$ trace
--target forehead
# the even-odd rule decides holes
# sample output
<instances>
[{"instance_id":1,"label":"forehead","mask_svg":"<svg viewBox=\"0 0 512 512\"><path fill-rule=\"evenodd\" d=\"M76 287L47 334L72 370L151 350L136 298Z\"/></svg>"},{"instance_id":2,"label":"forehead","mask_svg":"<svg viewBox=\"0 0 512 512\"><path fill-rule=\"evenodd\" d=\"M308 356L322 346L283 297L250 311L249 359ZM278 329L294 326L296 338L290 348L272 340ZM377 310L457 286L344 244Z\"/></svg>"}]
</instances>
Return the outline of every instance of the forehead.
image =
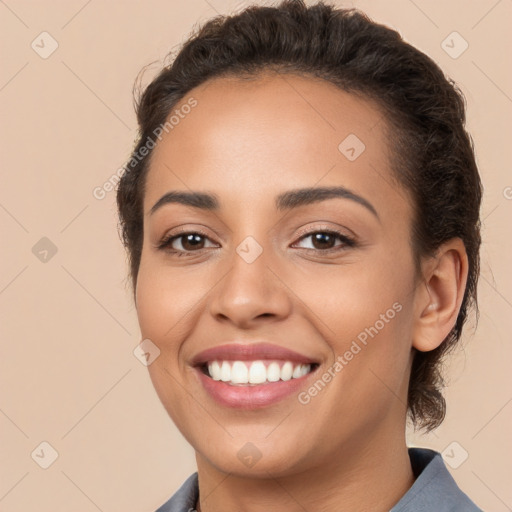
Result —
<instances>
[{"instance_id":1,"label":"forehead","mask_svg":"<svg viewBox=\"0 0 512 512\"><path fill-rule=\"evenodd\" d=\"M145 212L169 189L185 190L190 189L215 191L232 201L273 198L277 189L287 190L305 186L326 185L342 185L350 189L364 190L376 198L392 191L386 189L395 187L390 168L389 148L385 134L386 120L379 106L369 100L342 90L325 80L289 74L260 74L250 79L217 77L192 90L176 105L170 115L177 113L192 97L196 105L184 113L154 148L146 183Z\"/></svg>"}]
</instances>

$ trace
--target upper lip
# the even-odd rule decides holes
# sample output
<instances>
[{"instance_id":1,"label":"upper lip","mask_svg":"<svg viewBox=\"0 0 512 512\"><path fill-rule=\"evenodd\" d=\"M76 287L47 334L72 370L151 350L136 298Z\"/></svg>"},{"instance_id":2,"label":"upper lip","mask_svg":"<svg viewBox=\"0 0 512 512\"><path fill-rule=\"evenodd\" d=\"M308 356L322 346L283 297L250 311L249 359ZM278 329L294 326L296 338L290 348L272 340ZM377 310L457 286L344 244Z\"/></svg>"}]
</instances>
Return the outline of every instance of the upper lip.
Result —
<instances>
[{"instance_id":1,"label":"upper lip","mask_svg":"<svg viewBox=\"0 0 512 512\"><path fill-rule=\"evenodd\" d=\"M291 361L300 364L305 364L318 363L314 359L289 349L276 345L264 342L247 344L234 342L213 347L200 352L193 357L192 362L192 366L199 366L211 361L218 360L237 360L241 361L270 359Z\"/></svg>"}]
</instances>

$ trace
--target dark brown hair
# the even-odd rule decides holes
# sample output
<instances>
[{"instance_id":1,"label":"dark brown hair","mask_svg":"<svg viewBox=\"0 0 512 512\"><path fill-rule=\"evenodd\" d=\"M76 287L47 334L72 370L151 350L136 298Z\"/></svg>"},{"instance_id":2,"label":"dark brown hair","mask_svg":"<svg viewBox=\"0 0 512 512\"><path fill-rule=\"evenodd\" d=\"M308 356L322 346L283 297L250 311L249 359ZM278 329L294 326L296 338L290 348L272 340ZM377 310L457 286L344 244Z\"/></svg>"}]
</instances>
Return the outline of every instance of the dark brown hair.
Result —
<instances>
[{"instance_id":1,"label":"dark brown hair","mask_svg":"<svg viewBox=\"0 0 512 512\"><path fill-rule=\"evenodd\" d=\"M474 305L478 317L476 290L479 271L480 223L479 217L482 188L475 160L472 141L465 129L465 99L455 83L446 77L432 59L405 42L396 31L372 21L364 14L354 9L340 9L322 2L307 7L302 0L286 0L275 7L252 6L234 16L217 16L198 29L182 46L172 63L164 67L145 89L136 103L139 134L130 162L119 183L117 195L122 240L128 251L132 284L135 290L142 248L144 184L152 151L141 158L141 149L155 138L155 129L165 124L173 108L193 88L214 77L251 77L268 70L287 72L324 79L349 92L360 95L376 102L383 111L396 183L410 193L414 207L411 241L417 267L421 257L433 255L442 243L458 236L464 242L469 262L469 273L463 301L454 327L441 345L431 352L415 352L408 392L408 412L415 427L431 430L444 420L446 404L441 392L444 384L441 373L442 359L460 338L469 308Z\"/></svg>"}]
</instances>

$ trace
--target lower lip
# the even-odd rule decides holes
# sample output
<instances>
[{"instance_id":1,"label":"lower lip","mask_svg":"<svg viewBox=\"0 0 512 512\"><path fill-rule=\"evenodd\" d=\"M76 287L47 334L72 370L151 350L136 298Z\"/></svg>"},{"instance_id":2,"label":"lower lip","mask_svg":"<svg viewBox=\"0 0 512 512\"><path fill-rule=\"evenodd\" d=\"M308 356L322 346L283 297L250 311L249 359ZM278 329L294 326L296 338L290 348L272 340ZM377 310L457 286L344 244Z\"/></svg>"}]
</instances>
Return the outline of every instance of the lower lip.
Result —
<instances>
[{"instance_id":1,"label":"lower lip","mask_svg":"<svg viewBox=\"0 0 512 512\"><path fill-rule=\"evenodd\" d=\"M316 369L299 378L293 378L287 381L280 381L258 385L239 385L235 386L222 381L217 381L206 375L200 368L196 368L199 378L205 389L218 404L228 407L249 410L262 408L272 405L297 392L304 386L305 380L315 373Z\"/></svg>"}]
</instances>

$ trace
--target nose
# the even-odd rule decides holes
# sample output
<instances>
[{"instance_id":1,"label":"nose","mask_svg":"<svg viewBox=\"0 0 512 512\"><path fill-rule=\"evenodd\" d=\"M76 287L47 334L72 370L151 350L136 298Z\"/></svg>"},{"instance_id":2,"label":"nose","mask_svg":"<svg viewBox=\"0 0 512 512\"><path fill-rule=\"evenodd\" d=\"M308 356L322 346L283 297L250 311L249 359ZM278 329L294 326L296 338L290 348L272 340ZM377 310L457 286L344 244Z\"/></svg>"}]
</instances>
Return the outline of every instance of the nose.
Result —
<instances>
[{"instance_id":1,"label":"nose","mask_svg":"<svg viewBox=\"0 0 512 512\"><path fill-rule=\"evenodd\" d=\"M269 249L265 249L255 261L248 262L234 250L231 267L212 291L210 306L210 311L217 321L230 322L240 329L247 329L259 325L263 322L273 322L282 320L289 316L292 308L292 303L289 290L275 265L271 263L268 253Z\"/></svg>"}]
</instances>

